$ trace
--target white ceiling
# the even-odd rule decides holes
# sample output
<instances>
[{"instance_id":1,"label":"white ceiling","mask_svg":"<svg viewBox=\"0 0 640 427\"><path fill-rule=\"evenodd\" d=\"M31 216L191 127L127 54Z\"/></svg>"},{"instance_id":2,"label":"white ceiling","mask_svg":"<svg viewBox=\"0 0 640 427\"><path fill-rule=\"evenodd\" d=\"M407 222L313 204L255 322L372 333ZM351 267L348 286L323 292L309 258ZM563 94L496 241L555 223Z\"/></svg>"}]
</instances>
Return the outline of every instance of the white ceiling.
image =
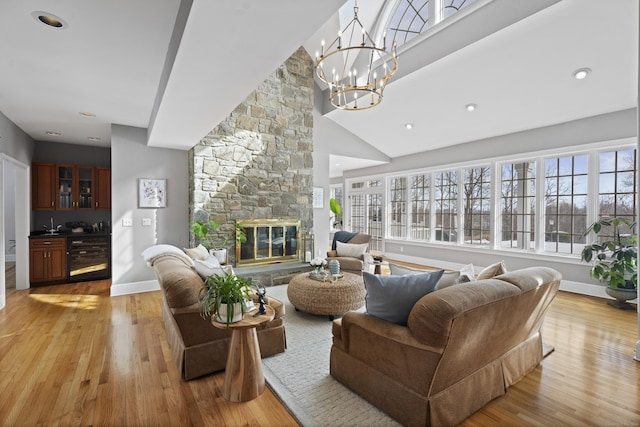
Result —
<instances>
[{"instance_id":1,"label":"white ceiling","mask_svg":"<svg viewBox=\"0 0 640 427\"><path fill-rule=\"evenodd\" d=\"M345 0L305 1L296 0L232 1L195 0L181 4L176 0L113 0L95 3L84 0L22 0L0 4L0 111L35 140L90 145L109 146L111 123L148 128L150 146L187 149L194 145L301 44L313 55L321 38L332 39L340 27L338 10ZM357 112L337 111L325 112L325 117L375 148L376 156L361 161L337 148L332 157L332 177L340 171L380 163L380 156L391 158L455 144L635 107L638 95L638 0L539 0L532 2L505 0L476 0L477 18L484 9L488 14L474 24L471 13L449 26L435 27L422 36L426 41L400 50L398 74L386 89L383 104L370 110ZM45 26L32 17L31 12L44 10L65 19L69 27L60 31ZM361 16L366 26L372 26L383 0L360 3ZM594 70L586 80L578 81L572 77L573 71L584 66ZM543 6L541 11L523 17L533 2ZM472 114L463 107L470 102L479 106ZM403 127L408 121L415 125L410 132ZM482 33L480 40L461 41ZM92 112L96 117L82 117L81 112ZM350 15L351 6L347 4L342 14ZM47 131L59 132L60 136L46 135Z\"/></svg>"}]
</instances>

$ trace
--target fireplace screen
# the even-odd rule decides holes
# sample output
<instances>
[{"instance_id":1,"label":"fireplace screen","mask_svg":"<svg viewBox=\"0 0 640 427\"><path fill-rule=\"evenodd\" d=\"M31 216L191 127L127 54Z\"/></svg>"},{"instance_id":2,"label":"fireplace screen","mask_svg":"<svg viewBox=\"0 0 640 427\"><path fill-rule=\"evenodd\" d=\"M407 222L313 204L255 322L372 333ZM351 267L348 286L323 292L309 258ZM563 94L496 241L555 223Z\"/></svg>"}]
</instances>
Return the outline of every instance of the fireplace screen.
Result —
<instances>
[{"instance_id":1,"label":"fireplace screen","mask_svg":"<svg viewBox=\"0 0 640 427\"><path fill-rule=\"evenodd\" d=\"M277 263L287 261L295 261L299 259L300 220L293 220L272 219L268 220L249 220L237 221L237 223L243 227L247 238L246 242L240 245L236 245L236 259L237 265L261 264Z\"/></svg>"}]
</instances>

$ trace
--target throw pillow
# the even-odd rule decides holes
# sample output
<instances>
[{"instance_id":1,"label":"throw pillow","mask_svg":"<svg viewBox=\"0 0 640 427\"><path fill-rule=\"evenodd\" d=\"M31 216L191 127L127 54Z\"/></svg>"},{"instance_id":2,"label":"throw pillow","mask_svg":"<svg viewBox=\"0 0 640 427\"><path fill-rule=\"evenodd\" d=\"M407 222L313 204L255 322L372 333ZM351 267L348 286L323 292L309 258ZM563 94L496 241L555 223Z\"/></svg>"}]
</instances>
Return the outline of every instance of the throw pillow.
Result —
<instances>
[{"instance_id":1,"label":"throw pillow","mask_svg":"<svg viewBox=\"0 0 640 427\"><path fill-rule=\"evenodd\" d=\"M473 264L467 264L461 268L459 272L459 276L456 282L458 283L462 283L471 282L475 280L475 277L474 268Z\"/></svg>"},{"instance_id":2,"label":"throw pillow","mask_svg":"<svg viewBox=\"0 0 640 427\"><path fill-rule=\"evenodd\" d=\"M369 245L367 243L361 244L353 244L343 243L338 241L336 244L336 248L338 256L343 257L348 257L361 258L367 250Z\"/></svg>"},{"instance_id":3,"label":"throw pillow","mask_svg":"<svg viewBox=\"0 0 640 427\"><path fill-rule=\"evenodd\" d=\"M219 276L224 275L224 271L216 257L210 255L206 260L194 259L194 263L196 272L204 279L212 275L217 275Z\"/></svg>"},{"instance_id":4,"label":"throw pillow","mask_svg":"<svg viewBox=\"0 0 640 427\"><path fill-rule=\"evenodd\" d=\"M505 267L504 261L500 261L489 266L483 269L478 275L476 279L477 280L492 278L499 275L507 273L506 265Z\"/></svg>"},{"instance_id":5,"label":"throw pillow","mask_svg":"<svg viewBox=\"0 0 640 427\"><path fill-rule=\"evenodd\" d=\"M206 260L209 258L210 254L208 250L201 244L194 248L184 248L184 250L187 254L190 257L195 260Z\"/></svg>"},{"instance_id":6,"label":"throw pillow","mask_svg":"<svg viewBox=\"0 0 640 427\"><path fill-rule=\"evenodd\" d=\"M406 325L409 314L417 301L425 295L433 291L444 270L438 270L417 274L401 276L387 276L371 274L363 271L363 279L366 290L365 302L367 314L401 325Z\"/></svg>"},{"instance_id":7,"label":"throw pillow","mask_svg":"<svg viewBox=\"0 0 640 427\"><path fill-rule=\"evenodd\" d=\"M184 262L189 266L193 266L193 260L187 256L186 256L184 252L177 247L167 244L160 244L147 247L141 254L144 260L149 267L153 266L155 261L164 256L172 256L180 259Z\"/></svg>"},{"instance_id":8,"label":"throw pillow","mask_svg":"<svg viewBox=\"0 0 640 427\"><path fill-rule=\"evenodd\" d=\"M460 271L448 271L450 272L445 271L436 286L436 290L443 289L450 286L457 284L460 276Z\"/></svg>"}]
</instances>

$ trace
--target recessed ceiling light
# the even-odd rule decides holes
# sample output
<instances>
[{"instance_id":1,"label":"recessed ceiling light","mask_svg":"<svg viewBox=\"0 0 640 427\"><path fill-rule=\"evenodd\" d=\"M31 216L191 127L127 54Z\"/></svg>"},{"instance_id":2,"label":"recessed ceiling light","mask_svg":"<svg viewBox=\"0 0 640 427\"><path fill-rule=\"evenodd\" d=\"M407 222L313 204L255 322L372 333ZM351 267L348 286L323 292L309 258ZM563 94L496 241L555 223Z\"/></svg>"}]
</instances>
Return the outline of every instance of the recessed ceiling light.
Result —
<instances>
[{"instance_id":1,"label":"recessed ceiling light","mask_svg":"<svg viewBox=\"0 0 640 427\"><path fill-rule=\"evenodd\" d=\"M466 105L465 108L468 112L472 112L476 110L479 107L475 104L471 103Z\"/></svg>"},{"instance_id":2,"label":"recessed ceiling light","mask_svg":"<svg viewBox=\"0 0 640 427\"><path fill-rule=\"evenodd\" d=\"M414 126L413 123L407 123L404 125L407 130L411 130L413 127Z\"/></svg>"},{"instance_id":3,"label":"recessed ceiling light","mask_svg":"<svg viewBox=\"0 0 640 427\"><path fill-rule=\"evenodd\" d=\"M61 136L61 133L53 131L47 131L45 132L47 135L54 136Z\"/></svg>"},{"instance_id":4,"label":"recessed ceiling light","mask_svg":"<svg viewBox=\"0 0 640 427\"><path fill-rule=\"evenodd\" d=\"M590 68L583 68L576 70L573 74L574 78L580 80L584 79L590 74L591 70Z\"/></svg>"},{"instance_id":5,"label":"recessed ceiling light","mask_svg":"<svg viewBox=\"0 0 640 427\"><path fill-rule=\"evenodd\" d=\"M80 115L84 117L95 117L95 114L88 112L79 112L79 116Z\"/></svg>"},{"instance_id":6,"label":"recessed ceiling light","mask_svg":"<svg viewBox=\"0 0 640 427\"><path fill-rule=\"evenodd\" d=\"M89 140L95 141L99 141L102 139L99 137L88 137Z\"/></svg>"},{"instance_id":7,"label":"recessed ceiling light","mask_svg":"<svg viewBox=\"0 0 640 427\"><path fill-rule=\"evenodd\" d=\"M39 11L35 11L30 14L35 18L35 19L44 24L50 27L58 29L63 29L68 27L67 23L63 20L57 16L48 12Z\"/></svg>"}]
</instances>

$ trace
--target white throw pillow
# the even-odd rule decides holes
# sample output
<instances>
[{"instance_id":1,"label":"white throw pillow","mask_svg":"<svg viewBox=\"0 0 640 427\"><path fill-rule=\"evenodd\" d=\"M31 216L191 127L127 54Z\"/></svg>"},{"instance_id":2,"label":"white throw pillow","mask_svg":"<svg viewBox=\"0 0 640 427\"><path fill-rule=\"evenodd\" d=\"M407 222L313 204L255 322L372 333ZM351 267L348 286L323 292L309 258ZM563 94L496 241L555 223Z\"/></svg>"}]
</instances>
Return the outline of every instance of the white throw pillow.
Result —
<instances>
[{"instance_id":1,"label":"white throw pillow","mask_svg":"<svg viewBox=\"0 0 640 427\"><path fill-rule=\"evenodd\" d=\"M190 257L195 260L206 260L209 258L210 254L208 250L201 244L200 243L197 247L193 248L184 248L184 252Z\"/></svg>"},{"instance_id":2,"label":"white throw pillow","mask_svg":"<svg viewBox=\"0 0 640 427\"><path fill-rule=\"evenodd\" d=\"M457 280L457 283L462 283L475 281L475 277L474 268L473 264L467 264L460 269L460 274Z\"/></svg>"},{"instance_id":3,"label":"white throw pillow","mask_svg":"<svg viewBox=\"0 0 640 427\"><path fill-rule=\"evenodd\" d=\"M216 275L221 276L225 274L225 273L216 257L210 256L205 260L195 259L194 262L196 272L204 279L212 275Z\"/></svg>"},{"instance_id":4,"label":"white throw pillow","mask_svg":"<svg viewBox=\"0 0 640 427\"><path fill-rule=\"evenodd\" d=\"M337 255L341 257L348 257L361 258L367 250L368 246L368 243L358 244L352 244L344 243L337 241L336 246Z\"/></svg>"},{"instance_id":5,"label":"white throw pillow","mask_svg":"<svg viewBox=\"0 0 640 427\"><path fill-rule=\"evenodd\" d=\"M184 252L177 247L167 244L160 244L147 247L141 254L148 266L152 266L155 259L161 256L166 255L171 255L181 259L187 264L191 267L193 264L193 260L187 256L186 256Z\"/></svg>"}]
</instances>

